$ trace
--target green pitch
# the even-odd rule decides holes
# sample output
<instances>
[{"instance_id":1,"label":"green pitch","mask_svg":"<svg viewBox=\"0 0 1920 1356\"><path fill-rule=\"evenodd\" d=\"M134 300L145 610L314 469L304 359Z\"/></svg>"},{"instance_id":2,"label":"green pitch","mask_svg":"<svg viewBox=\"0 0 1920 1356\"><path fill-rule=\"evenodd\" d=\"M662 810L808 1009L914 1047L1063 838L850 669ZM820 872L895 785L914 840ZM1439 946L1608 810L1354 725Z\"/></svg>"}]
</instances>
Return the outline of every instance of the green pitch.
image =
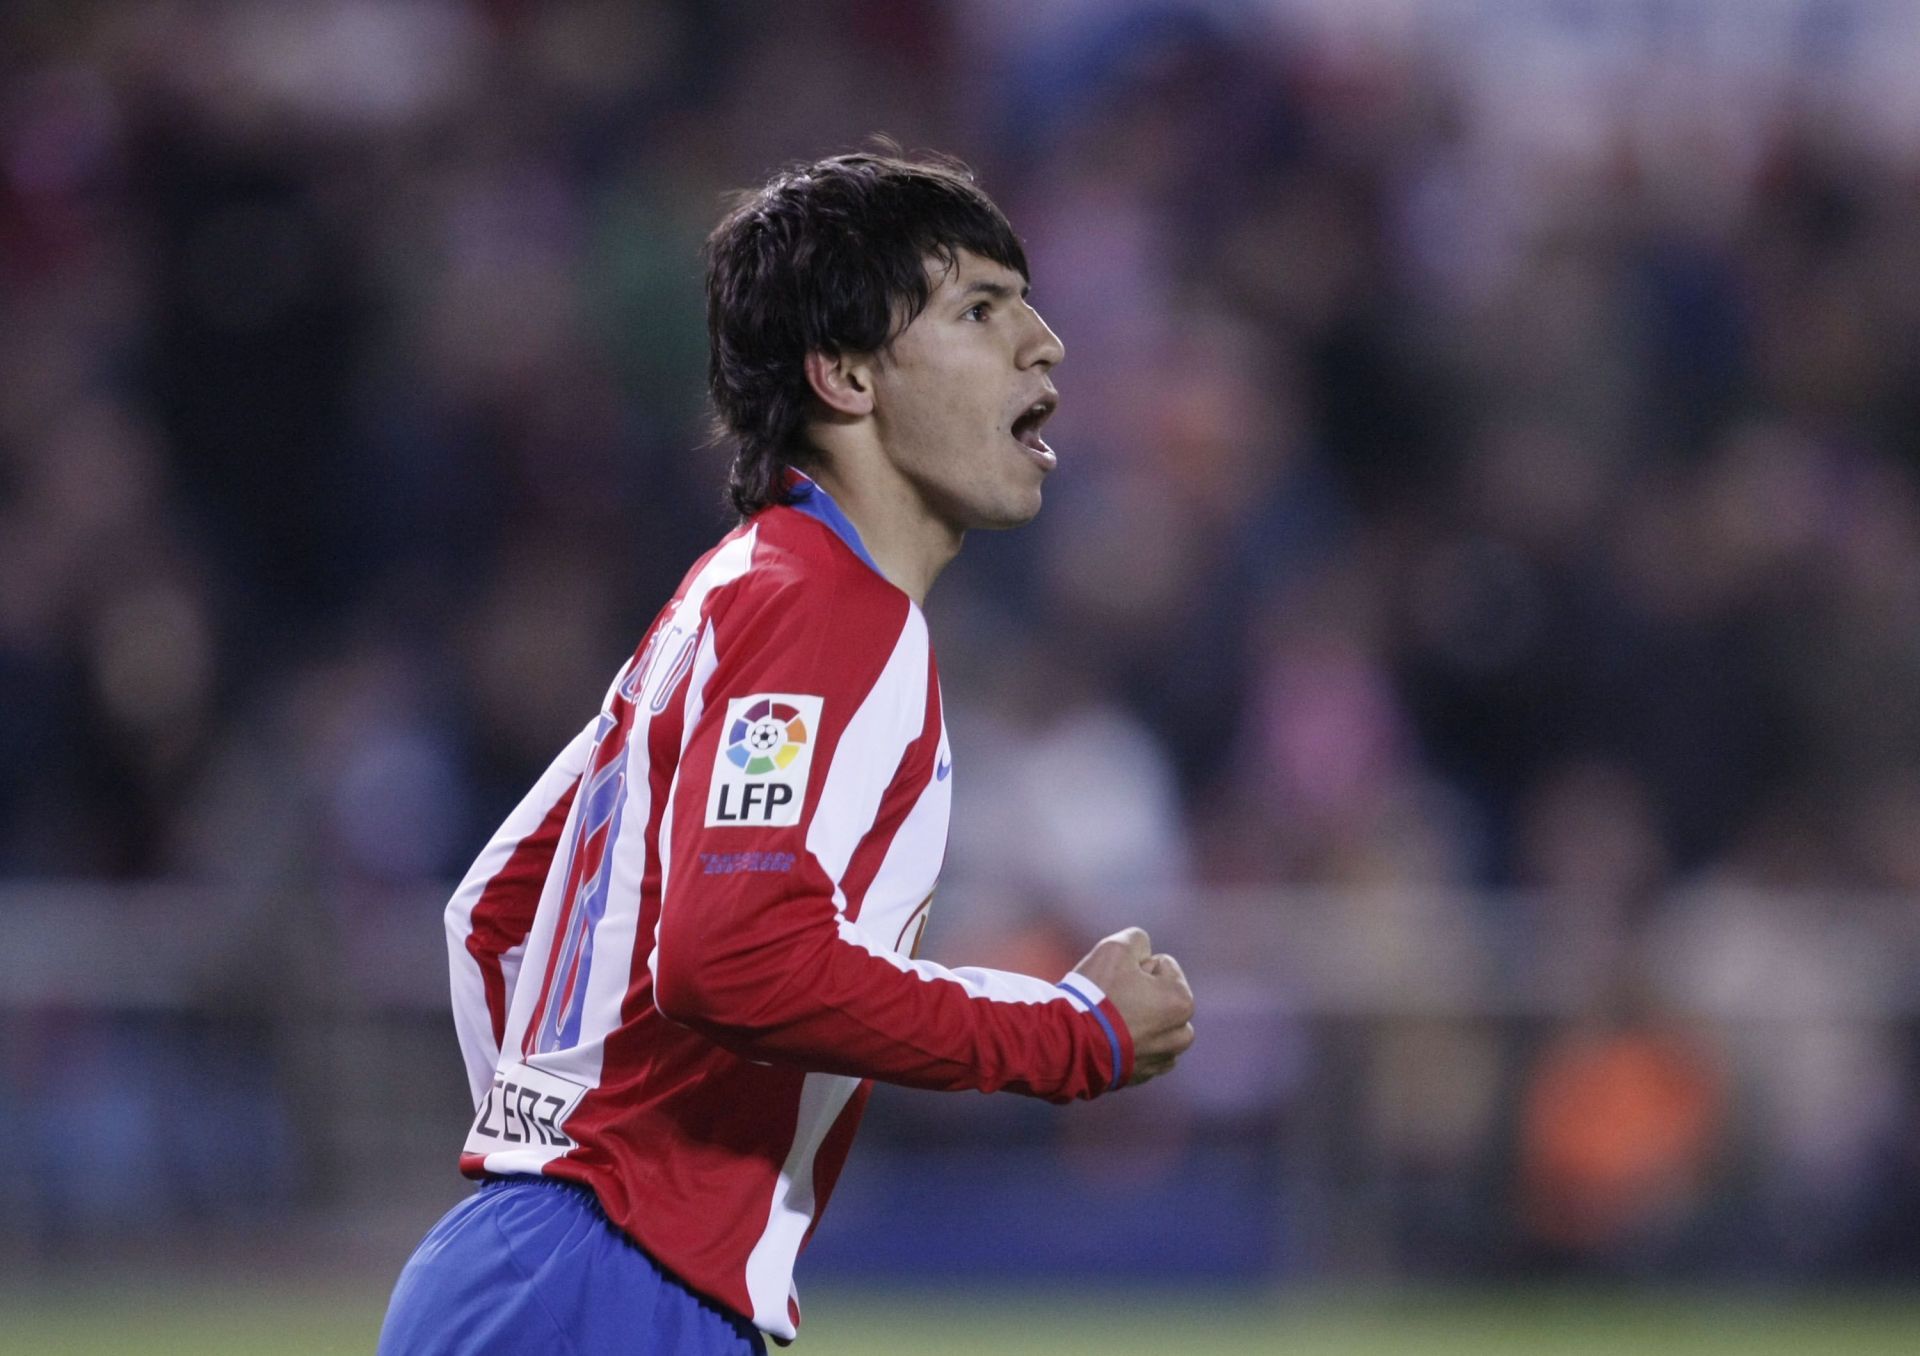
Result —
<instances>
[{"instance_id":1,"label":"green pitch","mask_svg":"<svg viewBox=\"0 0 1920 1356\"><path fill-rule=\"evenodd\" d=\"M1301 1295L1134 1298L1083 1293L990 1295L967 1300L816 1291L808 1299L807 1327L794 1352L830 1356L1214 1356L1669 1356L1908 1356L1920 1349L1920 1296L1781 1300L1475 1293L1338 1299ZM0 1355L78 1356L137 1351L146 1356L291 1356L371 1353L384 1301L381 1291L308 1292L273 1288L160 1290L145 1288L53 1294L0 1290Z\"/></svg>"}]
</instances>

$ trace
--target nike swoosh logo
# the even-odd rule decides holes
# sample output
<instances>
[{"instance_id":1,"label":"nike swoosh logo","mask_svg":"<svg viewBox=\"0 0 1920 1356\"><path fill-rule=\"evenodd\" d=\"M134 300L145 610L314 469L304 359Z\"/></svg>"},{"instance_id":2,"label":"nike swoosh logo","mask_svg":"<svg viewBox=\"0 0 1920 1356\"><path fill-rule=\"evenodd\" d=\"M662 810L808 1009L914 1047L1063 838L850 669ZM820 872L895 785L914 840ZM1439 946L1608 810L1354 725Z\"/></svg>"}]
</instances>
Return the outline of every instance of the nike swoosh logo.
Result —
<instances>
[{"instance_id":1,"label":"nike swoosh logo","mask_svg":"<svg viewBox=\"0 0 1920 1356\"><path fill-rule=\"evenodd\" d=\"M950 759L943 757L937 766L936 771L936 780L945 780L950 773L952 765Z\"/></svg>"}]
</instances>

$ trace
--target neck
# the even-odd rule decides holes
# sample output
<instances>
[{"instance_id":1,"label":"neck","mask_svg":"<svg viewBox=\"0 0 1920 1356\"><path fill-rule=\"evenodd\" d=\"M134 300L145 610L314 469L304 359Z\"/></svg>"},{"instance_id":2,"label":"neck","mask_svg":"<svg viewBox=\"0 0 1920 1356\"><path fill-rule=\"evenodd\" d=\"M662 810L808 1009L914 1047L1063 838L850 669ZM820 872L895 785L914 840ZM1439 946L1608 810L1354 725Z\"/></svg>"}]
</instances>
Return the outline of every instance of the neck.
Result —
<instances>
[{"instance_id":1,"label":"neck","mask_svg":"<svg viewBox=\"0 0 1920 1356\"><path fill-rule=\"evenodd\" d=\"M852 473L829 458L807 472L849 518L881 573L922 607L934 580L960 550L964 534L935 516L910 485L898 477Z\"/></svg>"}]
</instances>

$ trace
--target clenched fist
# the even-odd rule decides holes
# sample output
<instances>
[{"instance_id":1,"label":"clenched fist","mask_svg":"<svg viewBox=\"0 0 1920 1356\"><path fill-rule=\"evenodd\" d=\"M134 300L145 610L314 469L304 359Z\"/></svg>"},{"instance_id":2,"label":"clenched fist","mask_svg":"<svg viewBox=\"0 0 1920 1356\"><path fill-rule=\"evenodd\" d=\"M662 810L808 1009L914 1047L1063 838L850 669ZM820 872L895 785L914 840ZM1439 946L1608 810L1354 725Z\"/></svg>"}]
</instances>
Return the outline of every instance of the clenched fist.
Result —
<instances>
[{"instance_id":1,"label":"clenched fist","mask_svg":"<svg viewBox=\"0 0 1920 1356\"><path fill-rule=\"evenodd\" d=\"M1192 992L1177 961L1171 955L1153 954L1147 932L1132 926L1101 940L1074 969L1100 987L1119 1011L1133 1040L1135 1063L1131 1086L1170 1070L1177 1059L1194 1041Z\"/></svg>"}]
</instances>

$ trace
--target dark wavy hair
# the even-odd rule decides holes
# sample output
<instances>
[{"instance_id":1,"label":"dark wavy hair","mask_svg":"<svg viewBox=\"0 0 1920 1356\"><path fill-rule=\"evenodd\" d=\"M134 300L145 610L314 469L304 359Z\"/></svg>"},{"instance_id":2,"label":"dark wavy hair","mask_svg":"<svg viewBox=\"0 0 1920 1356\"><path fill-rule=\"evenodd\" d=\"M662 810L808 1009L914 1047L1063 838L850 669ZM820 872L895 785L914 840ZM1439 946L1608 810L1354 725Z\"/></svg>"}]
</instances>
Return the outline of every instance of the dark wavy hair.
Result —
<instances>
[{"instance_id":1,"label":"dark wavy hair","mask_svg":"<svg viewBox=\"0 0 1920 1356\"><path fill-rule=\"evenodd\" d=\"M943 157L907 159L888 143L881 151L841 155L784 169L761 188L741 194L705 243L709 346L709 386L718 437L735 445L727 493L743 518L791 498L784 479L787 465L804 468L819 457L805 435L814 398L803 366L807 353L878 353L925 308L932 290L927 260L953 265L961 248L1029 276L1026 257L1006 218L960 162Z\"/></svg>"}]
</instances>

